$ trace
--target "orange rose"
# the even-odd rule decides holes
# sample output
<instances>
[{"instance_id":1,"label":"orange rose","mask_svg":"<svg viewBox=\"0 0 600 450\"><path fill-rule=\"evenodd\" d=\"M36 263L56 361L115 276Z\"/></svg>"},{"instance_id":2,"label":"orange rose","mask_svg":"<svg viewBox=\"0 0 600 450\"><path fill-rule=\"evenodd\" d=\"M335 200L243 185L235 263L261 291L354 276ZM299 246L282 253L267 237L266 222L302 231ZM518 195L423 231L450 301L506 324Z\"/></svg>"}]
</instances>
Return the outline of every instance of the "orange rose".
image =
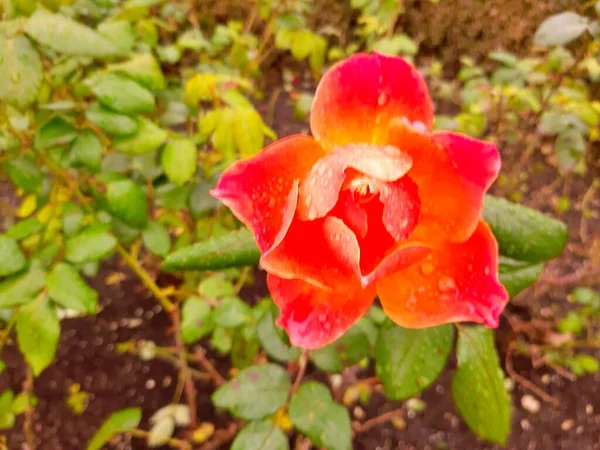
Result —
<instances>
[{"instance_id":1,"label":"orange rose","mask_svg":"<svg viewBox=\"0 0 600 450\"><path fill-rule=\"evenodd\" d=\"M324 76L317 89L309 120L314 138L297 134L275 142L253 157L234 164L225 171L212 194L228 206L237 217L252 230L261 253L261 265L267 272L269 289L281 312L278 323L286 329L294 346L316 349L337 339L365 313L377 294L387 315L400 326L418 328L459 321L474 321L494 328L509 297L498 279L498 249L494 236L481 217L484 195L500 170L500 157L495 145L452 132L432 132L433 106L425 83L417 71L402 58L371 54L357 54L335 65Z\"/></svg>"}]
</instances>

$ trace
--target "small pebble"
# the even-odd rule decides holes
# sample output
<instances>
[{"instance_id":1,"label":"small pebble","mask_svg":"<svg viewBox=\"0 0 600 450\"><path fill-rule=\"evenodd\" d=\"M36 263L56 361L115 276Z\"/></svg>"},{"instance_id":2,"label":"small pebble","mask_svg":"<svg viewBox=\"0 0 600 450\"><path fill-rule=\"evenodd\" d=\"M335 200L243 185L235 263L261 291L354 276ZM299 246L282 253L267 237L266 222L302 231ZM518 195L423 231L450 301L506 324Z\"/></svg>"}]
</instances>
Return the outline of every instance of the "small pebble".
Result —
<instances>
[{"instance_id":1,"label":"small pebble","mask_svg":"<svg viewBox=\"0 0 600 450\"><path fill-rule=\"evenodd\" d=\"M568 420L564 420L561 425L561 429L566 432L570 430L573 426L574 424L574 420L572 419L566 419Z\"/></svg>"},{"instance_id":2,"label":"small pebble","mask_svg":"<svg viewBox=\"0 0 600 450\"><path fill-rule=\"evenodd\" d=\"M540 403L537 399L530 395L526 394L521 399L521 404L523 408L524 409L529 412L533 414L534 414L538 413L541 407Z\"/></svg>"},{"instance_id":3,"label":"small pebble","mask_svg":"<svg viewBox=\"0 0 600 450\"><path fill-rule=\"evenodd\" d=\"M548 374L543 374L541 378L542 383L547 385L550 384L551 380L551 376Z\"/></svg>"},{"instance_id":4,"label":"small pebble","mask_svg":"<svg viewBox=\"0 0 600 450\"><path fill-rule=\"evenodd\" d=\"M592 404L588 404L587 406L586 404L586 413L589 415L593 414L594 410L594 408Z\"/></svg>"},{"instance_id":5,"label":"small pebble","mask_svg":"<svg viewBox=\"0 0 600 450\"><path fill-rule=\"evenodd\" d=\"M522 419L520 423L521 426L524 431L528 431L531 430L531 425L529 421L525 419Z\"/></svg>"},{"instance_id":6,"label":"small pebble","mask_svg":"<svg viewBox=\"0 0 600 450\"><path fill-rule=\"evenodd\" d=\"M354 416L359 420L363 420L366 415L365 411L360 406L356 406L353 411Z\"/></svg>"},{"instance_id":7,"label":"small pebble","mask_svg":"<svg viewBox=\"0 0 600 450\"><path fill-rule=\"evenodd\" d=\"M148 379L145 384L145 387L148 389L153 389L156 385L156 384L155 380L151 379Z\"/></svg>"}]
</instances>

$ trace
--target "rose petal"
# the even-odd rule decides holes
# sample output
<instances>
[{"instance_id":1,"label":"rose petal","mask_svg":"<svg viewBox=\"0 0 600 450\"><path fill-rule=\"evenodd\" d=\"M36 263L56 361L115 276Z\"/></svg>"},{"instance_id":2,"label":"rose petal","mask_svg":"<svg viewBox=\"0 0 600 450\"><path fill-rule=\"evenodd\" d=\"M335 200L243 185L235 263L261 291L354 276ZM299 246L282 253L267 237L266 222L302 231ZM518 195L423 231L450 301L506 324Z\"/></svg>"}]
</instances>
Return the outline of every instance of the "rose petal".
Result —
<instances>
[{"instance_id":1,"label":"rose petal","mask_svg":"<svg viewBox=\"0 0 600 450\"><path fill-rule=\"evenodd\" d=\"M509 300L507 292L498 279L498 249L496 241L488 225L481 220L472 236L464 243L449 243L438 251L433 252L419 263L377 281L377 290L386 314L399 325L410 328L420 328L439 325L450 322L471 321L484 324L490 327L497 327L499 315Z\"/></svg>"},{"instance_id":2,"label":"rose petal","mask_svg":"<svg viewBox=\"0 0 600 450\"><path fill-rule=\"evenodd\" d=\"M397 241L405 240L412 232L418 223L420 214L420 202L417 185L407 176L391 183L377 183L376 186L380 193L380 199L384 206L383 211L382 220L385 227L392 237Z\"/></svg>"},{"instance_id":3,"label":"rose petal","mask_svg":"<svg viewBox=\"0 0 600 450\"><path fill-rule=\"evenodd\" d=\"M310 121L311 129L316 140L326 148L353 143L386 143L387 131L390 120L395 117L404 117L411 122L420 122L424 129L430 129L433 122L433 107L426 84L416 69L401 58L375 54L356 54L333 66L323 77L318 85L311 110Z\"/></svg>"},{"instance_id":4,"label":"rose petal","mask_svg":"<svg viewBox=\"0 0 600 450\"><path fill-rule=\"evenodd\" d=\"M363 289L357 284L341 285L334 291L323 290L313 285L297 279L286 280L268 273L267 280L269 289L275 302L281 310L281 314L278 320L278 324L285 328L293 345L301 348L314 349L327 345L337 339L347 330L368 310L375 296L375 290L373 286Z\"/></svg>"},{"instance_id":5,"label":"rose petal","mask_svg":"<svg viewBox=\"0 0 600 450\"><path fill-rule=\"evenodd\" d=\"M393 120L390 129L390 144L408 153L413 159L413 165L409 173L410 178L417 184L421 203L421 216L419 224L410 239L431 244L448 239L455 242L462 242L468 239L477 226L483 206L484 195L497 176L500 168L500 156L494 144L467 137L455 133L437 132L430 135L422 133L402 120Z\"/></svg>"},{"instance_id":6,"label":"rose petal","mask_svg":"<svg viewBox=\"0 0 600 450\"><path fill-rule=\"evenodd\" d=\"M236 162L224 171L216 187L210 194L222 201L236 216L241 221L252 230L260 250L264 253L280 241L290 224L296 208L298 179L303 178L325 151L310 136L294 135L275 142L253 157Z\"/></svg>"},{"instance_id":7,"label":"rose petal","mask_svg":"<svg viewBox=\"0 0 600 450\"><path fill-rule=\"evenodd\" d=\"M336 217L325 217L327 218L308 222L295 219L291 224L287 233L280 243L262 255L261 266L267 271L282 278L303 280L326 289L338 289L348 283L349 279L358 283L360 278L359 265L359 256L360 252L355 235L342 220Z\"/></svg>"},{"instance_id":8,"label":"rose petal","mask_svg":"<svg viewBox=\"0 0 600 450\"><path fill-rule=\"evenodd\" d=\"M338 202L331 212L332 216L338 217L343 220L346 225L355 233L358 238L363 238L366 236L368 229L368 219L366 211L355 200L354 193L347 189L341 192Z\"/></svg>"},{"instance_id":9,"label":"rose petal","mask_svg":"<svg viewBox=\"0 0 600 450\"><path fill-rule=\"evenodd\" d=\"M303 220L312 220L325 216L337 203L340 191L346 178L346 170L351 169L374 179L388 182L397 180L408 172L412 164L410 159L406 154L391 146L378 146L366 144L358 144L345 147L337 147L316 163L306 177L301 183L298 204L298 215Z\"/></svg>"}]
</instances>

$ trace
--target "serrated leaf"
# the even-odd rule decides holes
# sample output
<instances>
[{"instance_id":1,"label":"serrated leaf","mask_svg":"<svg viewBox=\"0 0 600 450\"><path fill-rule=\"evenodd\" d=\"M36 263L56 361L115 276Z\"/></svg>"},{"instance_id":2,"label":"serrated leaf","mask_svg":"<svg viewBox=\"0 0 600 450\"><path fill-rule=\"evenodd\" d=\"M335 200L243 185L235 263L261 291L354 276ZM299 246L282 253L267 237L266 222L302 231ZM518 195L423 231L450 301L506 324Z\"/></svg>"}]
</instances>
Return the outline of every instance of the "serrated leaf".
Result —
<instances>
[{"instance_id":1,"label":"serrated leaf","mask_svg":"<svg viewBox=\"0 0 600 450\"><path fill-rule=\"evenodd\" d=\"M181 334L184 341L189 344L193 343L210 333L214 325L214 321L211 315L211 305L206 301L195 297L191 297L185 301L182 310Z\"/></svg>"},{"instance_id":2,"label":"serrated leaf","mask_svg":"<svg viewBox=\"0 0 600 450\"><path fill-rule=\"evenodd\" d=\"M107 184L106 191L106 197L107 207L110 213L127 225L133 228L142 229L146 227L148 219L148 212L147 197L145 191L136 183L129 179L114 181Z\"/></svg>"},{"instance_id":3,"label":"serrated leaf","mask_svg":"<svg viewBox=\"0 0 600 450\"><path fill-rule=\"evenodd\" d=\"M19 348L36 377L53 361L58 345L60 333L60 323L55 309L50 303L46 296L42 295L35 300L21 307L17 313L16 322L16 326L17 340Z\"/></svg>"},{"instance_id":4,"label":"serrated leaf","mask_svg":"<svg viewBox=\"0 0 600 450\"><path fill-rule=\"evenodd\" d=\"M153 94L148 90L126 76L116 73L111 73L102 78L100 82L92 88L92 91L100 103L115 111L126 114L135 114L154 111L155 103Z\"/></svg>"},{"instance_id":5,"label":"serrated leaf","mask_svg":"<svg viewBox=\"0 0 600 450\"><path fill-rule=\"evenodd\" d=\"M121 152L132 155L139 155L149 153L158 149L167 138L167 131L159 127L151 121L142 117L137 117L137 132L131 135L123 136L118 136L114 141L115 148Z\"/></svg>"},{"instance_id":6,"label":"serrated leaf","mask_svg":"<svg viewBox=\"0 0 600 450\"><path fill-rule=\"evenodd\" d=\"M162 268L167 271L190 270L219 270L225 268L238 267L257 264L260 257L260 253L250 230L243 228L215 238L183 248L167 256Z\"/></svg>"},{"instance_id":7,"label":"serrated leaf","mask_svg":"<svg viewBox=\"0 0 600 450\"><path fill-rule=\"evenodd\" d=\"M138 122L136 119L126 115L113 112L95 103L85 112L86 118L93 124L97 126L104 131L119 136L123 136L135 134L138 129Z\"/></svg>"},{"instance_id":8,"label":"serrated leaf","mask_svg":"<svg viewBox=\"0 0 600 450\"><path fill-rule=\"evenodd\" d=\"M135 407L133 408L128 408L114 413L106 419L90 440L86 448L88 450L101 450L111 437L120 432L132 429L137 428L142 418L142 412L141 408Z\"/></svg>"},{"instance_id":9,"label":"serrated leaf","mask_svg":"<svg viewBox=\"0 0 600 450\"><path fill-rule=\"evenodd\" d=\"M251 317L251 308L239 298L235 297L226 297L221 300L221 303L217 306L213 312L213 319L217 324L227 328L235 328L249 321Z\"/></svg>"},{"instance_id":10,"label":"serrated leaf","mask_svg":"<svg viewBox=\"0 0 600 450\"><path fill-rule=\"evenodd\" d=\"M287 372L280 366L273 364L267 364L258 366L253 366L243 370L233 379L216 391L212 396L212 402L217 408L228 409L231 413L240 418L249 420L262 418L274 413L284 404L290 387L290 382Z\"/></svg>"},{"instance_id":11,"label":"serrated leaf","mask_svg":"<svg viewBox=\"0 0 600 450\"><path fill-rule=\"evenodd\" d=\"M117 244L117 239L112 235L105 231L101 231L93 230L86 230L66 240L65 245L65 259L70 262L77 264L99 261L112 254Z\"/></svg>"},{"instance_id":12,"label":"serrated leaf","mask_svg":"<svg viewBox=\"0 0 600 450\"><path fill-rule=\"evenodd\" d=\"M262 317L257 326L257 333L262 346L268 355L275 360L282 362L286 362L297 359L300 355L300 349L291 346L285 342L278 332L275 326L273 315L271 311L267 311Z\"/></svg>"},{"instance_id":13,"label":"serrated leaf","mask_svg":"<svg viewBox=\"0 0 600 450\"><path fill-rule=\"evenodd\" d=\"M35 193L41 186L44 180L44 175L35 163L32 157L23 155L6 162L5 167L6 172L12 182L26 193Z\"/></svg>"},{"instance_id":14,"label":"serrated leaf","mask_svg":"<svg viewBox=\"0 0 600 450\"><path fill-rule=\"evenodd\" d=\"M76 165L82 165L93 171L97 171L100 169L103 150L102 143L95 133L89 130L83 130L78 136L73 143L71 150L71 160Z\"/></svg>"},{"instance_id":15,"label":"serrated leaf","mask_svg":"<svg viewBox=\"0 0 600 450\"><path fill-rule=\"evenodd\" d=\"M289 407L289 417L294 426L309 438L316 447L324 447L331 450L351 450L351 442L352 432L349 414L347 409L333 401L330 391L321 383L310 381L302 384L292 398Z\"/></svg>"},{"instance_id":16,"label":"serrated leaf","mask_svg":"<svg viewBox=\"0 0 600 450\"><path fill-rule=\"evenodd\" d=\"M171 239L168 230L161 224L155 221L150 221L143 232L142 237L145 246L154 254L158 256L163 257L167 255L171 246Z\"/></svg>"},{"instance_id":17,"label":"serrated leaf","mask_svg":"<svg viewBox=\"0 0 600 450\"><path fill-rule=\"evenodd\" d=\"M15 36L11 38L5 38L0 35L0 98L17 107L22 109L33 103L37 98L43 75L43 70L40 56L27 37L20 35Z\"/></svg>"},{"instance_id":18,"label":"serrated leaf","mask_svg":"<svg viewBox=\"0 0 600 450\"><path fill-rule=\"evenodd\" d=\"M236 111L235 117L233 121L233 128L232 130L235 144L242 157L248 157L253 155L260 151L264 145L263 121L259 113L252 108L243 108Z\"/></svg>"},{"instance_id":19,"label":"serrated leaf","mask_svg":"<svg viewBox=\"0 0 600 450\"><path fill-rule=\"evenodd\" d=\"M102 58L121 54L122 50L112 42L94 30L61 14L54 14L38 8L25 24L25 32L38 42L59 52L71 55L75 55Z\"/></svg>"},{"instance_id":20,"label":"serrated leaf","mask_svg":"<svg viewBox=\"0 0 600 450\"><path fill-rule=\"evenodd\" d=\"M533 38L534 45L541 46L545 46L564 45L576 39L580 36L588 29L589 23L588 19L572 11L566 11L546 18L540 25L536 31Z\"/></svg>"},{"instance_id":21,"label":"serrated leaf","mask_svg":"<svg viewBox=\"0 0 600 450\"><path fill-rule=\"evenodd\" d=\"M97 311L98 297L98 293L88 285L73 266L62 262L55 265L49 274L46 282L48 293L51 299L65 308L84 313L93 314Z\"/></svg>"},{"instance_id":22,"label":"serrated leaf","mask_svg":"<svg viewBox=\"0 0 600 450\"><path fill-rule=\"evenodd\" d=\"M169 141L164 147L161 160L164 171L170 181L178 185L186 183L193 175L196 171L197 167L197 148L193 141L189 139L175 139Z\"/></svg>"},{"instance_id":23,"label":"serrated leaf","mask_svg":"<svg viewBox=\"0 0 600 450\"><path fill-rule=\"evenodd\" d=\"M498 242L500 253L520 261L539 262L549 260L559 255L565 247L568 238L566 225L562 222L530 208L488 195L485 199L483 217L490 226Z\"/></svg>"},{"instance_id":24,"label":"serrated leaf","mask_svg":"<svg viewBox=\"0 0 600 450\"><path fill-rule=\"evenodd\" d=\"M492 330L479 326L462 326L459 330L457 345L457 368L452 381L452 393L456 406L464 420L474 433L485 439L498 444L504 444L510 431L511 405L509 396L503 384L503 376L494 342Z\"/></svg>"},{"instance_id":25,"label":"serrated leaf","mask_svg":"<svg viewBox=\"0 0 600 450\"><path fill-rule=\"evenodd\" d=\"M371 348L367 336L361 328L357 326L353 326L341 337L332 343L324 347L311 351L310 356L311 361L320 369L327 372L341 372L343 368L357 363L363 359L369 357Z\"/></svg>"},{"instance_id":26,"label":"serrated leaf","mask_svg":"<svg viewBox=\"0 0 600 450\"><path fill-rule=\"evenodd\" d=\"M0 235L0 277L3 277L14 274L20 271L25 267L27 262L26 258L18 244L15 240L5 235Z\"/></svg>"},{"instance_id":27,"label":"serrated leaf","mask_svg":"<svg viewBox=\"0 0 600 450\"><path fill-rule=\"evenodd\" d=\"M231 450L289 450L288 441L286 437L278 426L272 422L266 420L264 421L256 421L248 423L237 435L231 446Z\"/></svg>"},{"instance_id":28,"label":"serrated leaf","mask_svg":"<svg viewBox=\"0 0 600 450\"><path fill-rule=\"evenodd\" d=\"M500 273L499 277L500 281L505 287L511 297L513 297L537 281L543 271L544 263L533 263L516 260L501 256L500 259L499 269Z\"/></svg>"},{"instance_id":29,"label":"serrated leaf","mask_svg":"<svg viewBox=\"0 0 600 450\"><path fill-rule=\"evenodd\" d=\"M45 286L46 273L37 266L31 266L28 271L23 274L19 274L6 279L0 282L0 308L6 308L27 303L33 300L37 295Z\"/></svg>"},{"instance_id":30,"label":"serrated leaf","mask_svg":"<svg viewBox=\"0 0 600 450\"><path fill-rule=\"evenodd\" d=\"M108 70L120 73L124 73L143 86L153 91L157 91L165 89L166 85L166 81L160 66L153 55L150 53L143 53L145 54L136 55L129 60L121 63L108 65Z\"/></svg>"},{"instance_id":31,"label":"serrated leaf","mask_svg":"<svg viewBox=\"0 0 600 450\"><path fill-rule=\"evenodd\" d=\"M408 329L397 326L382 328L379 332L375 351L376 371L384 387L387 397L394 400L402 400L412 397L426 388L434 382L444 367L453 343L453 326L448 324L440 326L422 329Z\"/></svg>"}]
</instances>

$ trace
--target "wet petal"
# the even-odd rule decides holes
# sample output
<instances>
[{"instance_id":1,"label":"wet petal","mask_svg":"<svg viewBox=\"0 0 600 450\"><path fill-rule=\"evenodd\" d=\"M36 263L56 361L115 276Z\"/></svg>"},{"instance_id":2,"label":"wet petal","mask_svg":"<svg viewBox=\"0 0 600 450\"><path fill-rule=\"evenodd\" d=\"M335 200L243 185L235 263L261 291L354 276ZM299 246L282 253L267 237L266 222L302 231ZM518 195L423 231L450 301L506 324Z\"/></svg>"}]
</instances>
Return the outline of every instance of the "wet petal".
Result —
<instances>
[{"instance_id":1,"label":"wet petal","mask_svg":"<svg viewBox=\"0 0 600 450\"><path fill-rule=\"evenodd\" d=\"M378 293L386 314L399 325L410 328L419 328L439 325L447 322L470 321L484 324L490 327L497 327L499 316L509 299L506 290L498 281L498 250L496 240L485 222L480 221L473 235L464 243L449 243L438 251L433 252L419 263L381 279L376 282Z\"/></svg>"},{"instance_id":2,"label":"wet petal","mask_svg":"<svg viewBox=\"0 0 600 450\"><path fill-rule=\"evenodd\" d=\"M420 214L420 202L417 185L407 176L391 183L378 183L376 186L380 193L380 199L384 206L382 218L384 226L391 236L397 241L399 241L407 239L418 223Z\"/></svg>"},{"instance_id":3,"label":"wet petal","mask_svg":"<svg viewBox=\"0 0 600 450\"><path fill-rule=\"evenodd\" d=\"M211 194L222 201L236 216L241 221L252 230L260 250L265 252L278 243L285 234L294 215L297 202L297 189L299 181L324 154L323 150L310 136L294 135L275 142L253 157L236 162L223 172L218 184Z\"/></svg>"},{"instance_id":4,"label":"wet petal","mask_svg":"<svg viewBox=\"0 0 600 450\"><path fill-rule=\"evenodd\" d=\"M354 193L347 189L341 192L338 202L331 212L332 216L338 217L343 220L346 225L355 233L358 238L364 238L368 230L368 219L367 214L363 207L355 201Z\"/></svg>"},{"instance_id":5,"label":"wet petal","mask_svg":"<svg viewBox=\"0 0 600 450\"><path fill-rule=\"evenodd\" d=\"M403 117L412 122L421 123L425 129L430 129L433 122L433 108L426 84L415 68L401 58L375 54L357 54L333 66L322 78L317 88L311 111L310 122L312 132L316 140L326 148L351 143L385 143L389 122L395 117Z\"/></svg>"},{"instance_id":6,"label":"wet petal","mask_svg":"<svg viewBox=\"0 0 600 450\"><path fill-rule=\"evenodd\" d=\"M409 154L413 159L413 165L408 175L417 184L421 203L421 217L419 225L411 238L430 243L446 239L458 242L467 240L477 226L483 206L484 195L491 184L496 178L500 168L500 156L494 144L474 139L454 133L438 132L430 134L424 133L402 120L394 120L390 129L390 144L396 146Z\"/></svg>"},{"instance_id":7,"label":"wet petal","mask_svg":"<svg viewBox=\"0 0 600 450\"><path fill-rule=\"evenodd\" d=\"M308 282L326 289L337 289L351 282L356 282L360 279L359 270L359 256L360 252L355 235L342 220L336 217L325 218L307 222L294 219L287 233L280 243L264 254L261 259L261 265L266 271L283 278L290 279L301 279Z\"/></svg>"},{"instance_id":8,"label":"wet petal","mask_svg":"<svg viewBox=\"0 0 600 450\"><path fill-rule=\"evenodd\" d=\"M337 203L340 191L346 179L346 170L351 169L357 172L381 181L396 181L409 171L412 163L410 158L406 154L391 146L381 146L362 144L335 148L313 166L310 172L300 185L300 191L298 203L298 213L300 218L304 220L312 220L325 216Z\"/></svg>"},{"instance_id":9,"label":"wet petal","mask_svg":"<svg viewBox=\"0 0 600 450\"><path fill-rule=\"evenodd\" d=\"M375 290L373 286L363 289L358 285L340 285L335 291L323 290L313 285L297 279L283 279L271 274L267 274L267 281L269 289L275 302L281 310L281 314L278 320L278 324L285 328L293 345L301 348L314 349L327 345L337 339L357 321L368 310L375 296Z\"/></svg>"}]
</instances>

